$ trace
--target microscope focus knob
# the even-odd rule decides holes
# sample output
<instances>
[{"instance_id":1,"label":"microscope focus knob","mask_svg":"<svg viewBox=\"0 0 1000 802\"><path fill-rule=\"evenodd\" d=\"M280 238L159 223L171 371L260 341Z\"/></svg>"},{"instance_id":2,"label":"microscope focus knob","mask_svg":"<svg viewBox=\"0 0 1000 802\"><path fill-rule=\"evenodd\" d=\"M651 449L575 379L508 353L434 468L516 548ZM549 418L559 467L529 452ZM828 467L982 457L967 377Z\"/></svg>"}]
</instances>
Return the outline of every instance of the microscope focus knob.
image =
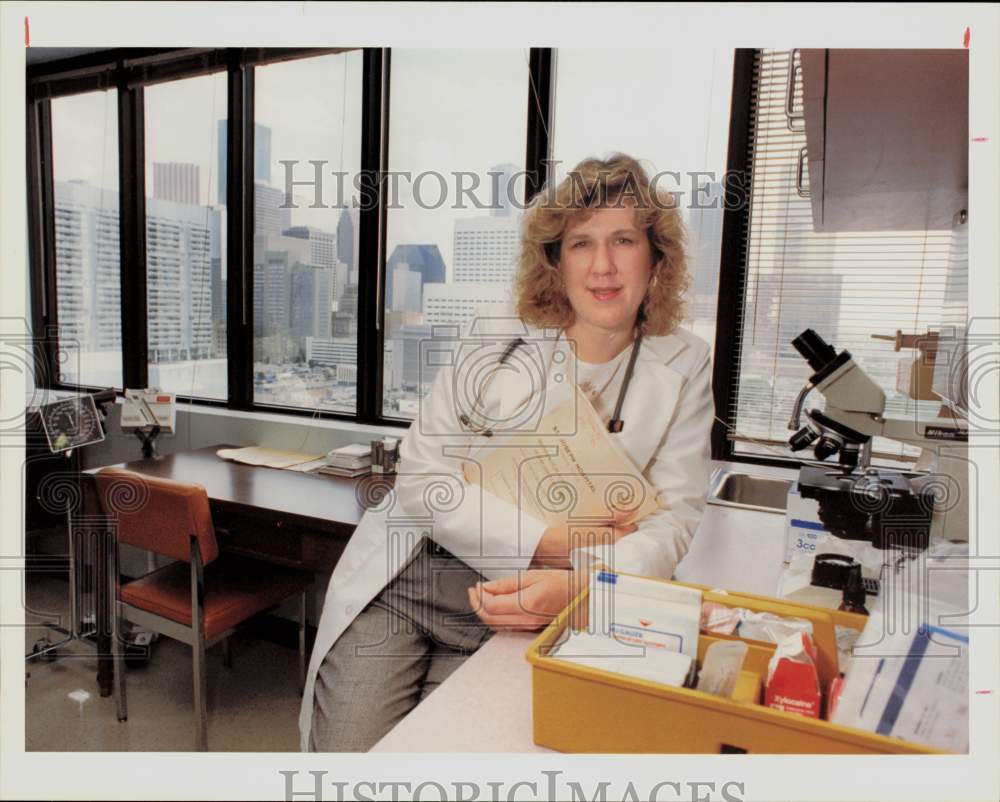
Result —
<instances>
[{"instance_id":1,"label":"microscope focus knob","mask_svg":"<svg viewBox=\"0 0 1000 802\"><path fill-rule=\"evenodd\" d=\"M817 460L823 461L837 453L841 446L839 438L823 435L816 444L814 451Z\"/></svg>"}]
</instances>

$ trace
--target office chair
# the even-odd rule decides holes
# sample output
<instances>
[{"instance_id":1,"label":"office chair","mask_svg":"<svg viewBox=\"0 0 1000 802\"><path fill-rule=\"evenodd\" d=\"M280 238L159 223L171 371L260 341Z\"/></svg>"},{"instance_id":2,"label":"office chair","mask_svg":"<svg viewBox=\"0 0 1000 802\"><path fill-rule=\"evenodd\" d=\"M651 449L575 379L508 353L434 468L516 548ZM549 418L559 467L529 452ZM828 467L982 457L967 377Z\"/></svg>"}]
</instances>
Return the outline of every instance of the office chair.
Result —
<instances>
[{"instance_id":1,"label":"office chair","mask_svg":"<svg viewBox=\"0 0 1000 802\"><path fill-rule=\"evenodd\" d=\"M313 578L307 573L233 555L220 555L205 489L199 485L143 475L117 468L104 468L94 475L102 511L115 522L116 542L108 551L109 598L114 600L111 615L114 670L114 695L118 720L127 720L126 677L120 626L122 619L190 645L193 653L193 682L197 750L207 750L206 649L222 640L227 666L229 658L227 639L237 625L293 595L300 594L299 649L299 683L301 689L305 671L305 592ZM177 560L137 579L122 583L119 576L118 545L124 543Z\"/></svg>"}]
</instances>

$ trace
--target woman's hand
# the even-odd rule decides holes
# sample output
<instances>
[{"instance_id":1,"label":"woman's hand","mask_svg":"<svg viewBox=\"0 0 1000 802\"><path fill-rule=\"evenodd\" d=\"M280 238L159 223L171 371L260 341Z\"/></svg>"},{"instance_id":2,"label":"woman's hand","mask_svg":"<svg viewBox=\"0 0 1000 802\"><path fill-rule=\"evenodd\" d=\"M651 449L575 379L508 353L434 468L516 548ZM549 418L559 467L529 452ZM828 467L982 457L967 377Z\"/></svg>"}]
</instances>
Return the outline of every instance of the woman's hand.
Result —
<instances>
[{"instance_id":1,"label":"woman's hand","mask_svg":"<svg viewBox=\"0 0 1000 802\"><path fill-rule=\"evenodd\" d=\"M595 524L592 537L588 531L585 542L578 525L571 534L568 525L563 524L551 526L545 530L536 547L532 562L532 567L543 568L571 568L569 555L572 549L581 546L592 546L616 542L623 537L636 531L638 527L633 523L623 523L628 513L619 512L611 521ZM598 536L599 531L604 537Z\"/></svg>"},{"instance_id":2,"label":"woman's hand","mask_svg":"<svg viewBox=\"0 0 1000 802\"><path fill-rule=\"evenodd\" d=\"M468 589L470 604L480 619L495 630L537 630L548 624L577 594L589 575L567 570L524 570L514 576L481 583Z\"/></svg>"}]
</instances>

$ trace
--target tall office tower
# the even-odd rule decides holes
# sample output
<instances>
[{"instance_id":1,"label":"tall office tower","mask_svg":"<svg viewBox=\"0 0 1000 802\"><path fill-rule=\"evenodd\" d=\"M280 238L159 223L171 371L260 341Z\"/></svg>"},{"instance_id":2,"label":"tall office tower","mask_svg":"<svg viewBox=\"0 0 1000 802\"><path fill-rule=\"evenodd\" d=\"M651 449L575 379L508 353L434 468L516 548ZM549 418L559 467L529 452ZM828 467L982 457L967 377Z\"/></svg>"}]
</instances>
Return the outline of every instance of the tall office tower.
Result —
<instances>
[{"instance_id":1,"label":"tall office tower","mask_svg":"<svg viewBox=\"0 0 1000 802\"><path fill-rule=\"evenodd\" d=\"M337 262L336 234L314 227L306 226L295 226L283 230L282 235L307 240L310 246L310 263L316 266L334 268Z\"/></svg>"},{"instance_id":2,"label":"tall office tower","mask_svg":"<svg viewBox=\"0 0 1000 802\"><path fill-rule=\"evenodd\" d=\"M254 128L255 170L254 181L266 184L271 184L271 128L260 124L255 124ZM221 206L226 204L227 186L227 119L217 120L218 146L217 150L218 156L217 177L216 181L218 188L218 202Z\"/></svg>"},{"instance_id":3,"label":"tall office tower","mask_svg":"<svg viewBox=\"0 0 1000 802\"><path fill-rule=\"evenodd\" d=\"M358 330L358 284L348 284L344 289L336 303L337 310L332 314L333 337L356 337ZM347 267L338 263L338 267Z\"/></svg>"},{"instance_id":4,"label":"tall office tower","mask_svg":"<svg viewBox=\"0 0 1000 802\"><path fill-rule=\"evenodd\" d=\"M254 214L255 234L274 235L280 235L285 230L291 227L291 208L287 208L284 191L258 183L254 186Z\"/></svg>"},{"instance_id":5,"label":"tall office tower","mask_svg":"<svg viewBox=\"0 0 1000 802\"><path fill-rule=\"evenodd\" d=\"M169 162L167 163L153 162L153 199L170 201L182 204L199 205L199 165L188 163Z\"/></svg>"},{"instance_id":6,"label":"tall office tower","mask_svg":"<svg viewBox=\"0 0 1000 802\"><path fill-rule=\"evenodd\" d=\"M338 222L336 239L337 259L348 267L348 282L356 284L357 280L356 272L358 268L357 259L357 240L359 229L359 210L354 208L342 208Z\"/></svg>"},{"instance_id":7,"label":"tall office tower","mask_svg":"<svg viewBox=\"0 0 1000 802\"><path fill-rule=\"evenodd\" d=\"M514 177L520 172L516 165L509 163L492 166L488 172L486 186L488 190L490 199L489 204L491 217L510 217L523 203L523 196L525 185L525 180L523 176Z\"/></svg>"},{"instance_id":8,"label":"tall office tower","mask_svg":"<svg viewBox=\"0 0 1000 802\"><path fill-rule=\"evenodd\" d=\"M486 283L462 283L460 284L433 284L425 288L423 295L423 322L428 325L447 324L459 325L463 331L476 316L489 317L512 313L510 309L512 302L511 288L508 284Z\"/></svg>"},{"instance_id":9,"label":"tall office tower","mask_svg":"<svg viewBox=\"0 0 1000 802\"><path fill-rule=\"evenodd\" d=\"M297 263L292 266L289 276L289 330L291 335L297 337L315 337L323 339L331 337L331 312L333 300L333 268Z\"/></svg>"},{"instance_id":10,"label":"tall office tower","mask_svg":"<svg viewBox=\"0 0 1000 802\"><path fill-rule=\"evenodd\" d=\"M213 210L214 214L210 216L211 258L210 262L211 276L211 312L213 331L212 353L214 357L226 357L228 348L227 321L227 283L224 272L226 267L223 260L224 215L221 210Z\"/></svg>"},{"instance_id":11,"label":"tall office tower","mask_svg":"<svg viewBox=\"0 0 1000 802\"><path fill-rule=\"evenodd\" d=\"M300 238L258 234L254 238L254 287L253 304L255 337L270 337L276 335L289 335L290 277L293 266L297 264L309 265L309 242ZM279 353L275 352L267 356L278 357ZM281 361L279 358L265 361Z\"/></svg>"},{"instance_id":12,"label":"tall office tower","mask_svg":"<svg viewBox=\"0 0 1000 802\"><path fill-rule=\"evenodd\" d=\"M338 315L345 314L352 315L356 317L358 312L358 285L353 283L347 285L338 302Z\"/></svg>"},{"instance_id":13,"label":"tall office tower","mask_svg":"<svg viewBox=\"0 0 1000 802\"><path fill-rule=\"evenodd\" d=\"M396 246L386 265L386 274L389 279L387 283L386 308L399 311L406 309L412 311L420 311L421 301L419 294L415 298L412 294L398 301L395 299L393 278L398 265L406 265L406 269L419 275L419 287L425 287L430 284L445 282L445 265L437 245L425 244L406 244ZM404 277L398 280L399 286L408 293L412 293L415 280Z\"/></svg>"},{"instance_id":14,"label":"tall office tower","mask_svg":"<svg viewBox=\"0 0 1000 802\"><path fill-rule=\"evenodd\" d=\"M121 318L120 313L121 283L119 249L119 197L117 192L100 189L83 181L57 182L54 188L54 210L56 261L57 307L61 342L70 347L77 343L81 352L112 351L121 349Z\"/></svg>"},{"instance_id":15,"label":"tall office tower","mask_svg":"<svg viewBox=\"0 0 1000 802\"><path fill-rule=\"evenodd\" d=\"M397 262L387 274L387 296L393 300L387 302L386 308L394 312L417 311L421 310L422 286L422 274L414 270L405 262Z\"/></svg>"},{"instance_id":16,"label":"tall office tower","mask_svg":"<svg viewBox=\"0 0 1000 802\"><path fill-rule=\"evenodd\" d=\"M510 283L515 273L520 243L520 214L500 217L475 217L456 220L454 226L453 257L453 282L466 282Z\"/></svg>"},{"instance_id":17,"label":"tall office tower","mask_svg":"<svg viewBox=\"0 0 1000 802\"><path fill-rule=\"evenodd\" d=\"M334 301L337 305L347 289L349 282L349 269L347 265L337 260L334 265L335 278L334 283Z\"/></svg>"},{"instance_id":18,"label":"tall office tower","mask_svg":"<svg viewBox=\"0 0 1000 802\"><path fill-rule=\"evenodd\" d=\"M393 361L393 389L421 394L429 388L435 377L439 366L428 360L428 364L422 364L421 344L431 339L433 329L427 324L402 326L392 339Z\"/></svg>"},{"instance_id":19,"label":"tall office tower","mask_svg":"<svg viewBox=\"0 0 1000 802\"><path fill-rule=\"evenodd\" d=\"M212 310L212 233L220 231L219 210L151 198L147 203L146 218L147 243L146 247L148 322L148 351L151 362L169 362L208 358L212 355L213 339Z\"/></svg>"}]
</instances>

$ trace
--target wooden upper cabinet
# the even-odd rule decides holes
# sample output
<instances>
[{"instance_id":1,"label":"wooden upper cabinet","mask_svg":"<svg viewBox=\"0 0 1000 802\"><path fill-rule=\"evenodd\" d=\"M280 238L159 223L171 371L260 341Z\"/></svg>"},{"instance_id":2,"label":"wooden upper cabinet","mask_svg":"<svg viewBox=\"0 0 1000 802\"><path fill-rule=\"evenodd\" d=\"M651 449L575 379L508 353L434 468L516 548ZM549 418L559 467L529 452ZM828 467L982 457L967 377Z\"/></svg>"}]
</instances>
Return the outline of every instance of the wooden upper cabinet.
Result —
<instances>
[{"instance_id":1,"label":"wooden upper cabinet","mask_svg":"<svg viewBox=\"0 0 1000 802\"><path fill-rule=\"evenodd\" d=\"M807 150L808 184L815 230L826 232L926 230L951 229L956 214L967 207L968 167L968 50L913 50L801 49L800 53Z\"/></svg>"}]
</instances>

